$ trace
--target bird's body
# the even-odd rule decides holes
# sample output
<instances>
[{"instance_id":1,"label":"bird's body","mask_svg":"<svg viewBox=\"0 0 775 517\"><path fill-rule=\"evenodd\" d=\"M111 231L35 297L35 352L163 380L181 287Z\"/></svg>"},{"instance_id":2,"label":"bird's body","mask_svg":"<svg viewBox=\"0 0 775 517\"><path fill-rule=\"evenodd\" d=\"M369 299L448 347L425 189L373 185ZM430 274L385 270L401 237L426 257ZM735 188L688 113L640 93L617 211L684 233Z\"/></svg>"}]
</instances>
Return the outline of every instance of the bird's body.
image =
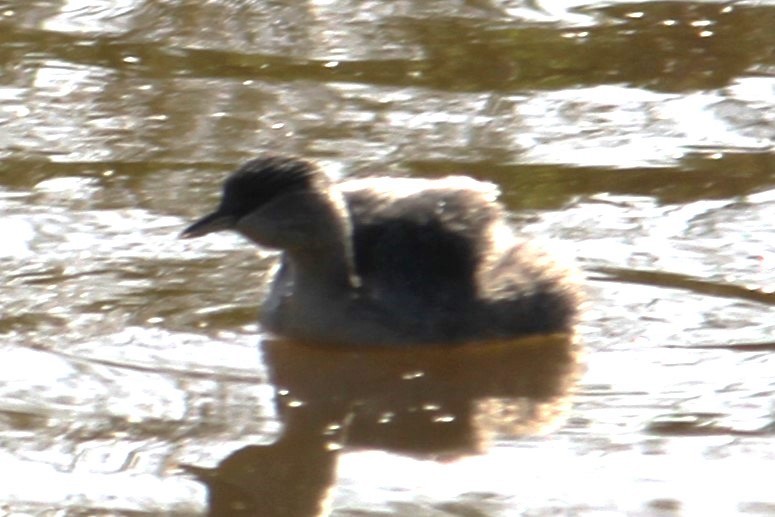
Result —
<instances>
[{"instance_id":1,"label":"bird's body","mask_svg":"<svg viewBox=\"0 0 775 517\"><path fill-rule=\"evenodd\" d=\"M220 209L185 230L184 236L196 236L223 228L232 228L262 246L283 250L281 264L260 314L263 325L277 335L308 342L373 345L446 344L518 337L532 334L570 331L578 306L576 287L569 280L568 271L555 265L547 256L516 238L497 199L499 192L494 185L459 176L436 179L369 178L335 183L310 163L295 159L268 157L249 161L227 180Z\"/></svg>"}]
</instances>

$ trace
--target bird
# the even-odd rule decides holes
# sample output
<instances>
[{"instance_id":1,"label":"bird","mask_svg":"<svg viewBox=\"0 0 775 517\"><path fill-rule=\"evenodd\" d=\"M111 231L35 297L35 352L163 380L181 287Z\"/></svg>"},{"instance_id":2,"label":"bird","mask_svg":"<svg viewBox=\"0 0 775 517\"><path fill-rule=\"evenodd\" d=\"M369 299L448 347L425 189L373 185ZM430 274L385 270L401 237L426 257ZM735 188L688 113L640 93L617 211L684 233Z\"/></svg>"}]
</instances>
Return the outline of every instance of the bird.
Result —
<instances>
[{"instance_id":1,"label":"bird","mask_svg":"<svg viewBox=\"0 0 775 517\"><path fill-rule=\"evenodd\" d=\"M244 163L225 180L218 209L187 227L180 237L192 238L223 230L233 230L262 248L280 251L279 265L259 314L261 326L278 337L308 343L368 346L448 345L518 338L538 334L571 333L578 316L580 296L573 268L562 266L527 240L519 238L498 198L501 193L496 185L461 175L438 178L368 177L335 181L314 163L297 157L265 154Z\"/></svg>"}]
</instances>

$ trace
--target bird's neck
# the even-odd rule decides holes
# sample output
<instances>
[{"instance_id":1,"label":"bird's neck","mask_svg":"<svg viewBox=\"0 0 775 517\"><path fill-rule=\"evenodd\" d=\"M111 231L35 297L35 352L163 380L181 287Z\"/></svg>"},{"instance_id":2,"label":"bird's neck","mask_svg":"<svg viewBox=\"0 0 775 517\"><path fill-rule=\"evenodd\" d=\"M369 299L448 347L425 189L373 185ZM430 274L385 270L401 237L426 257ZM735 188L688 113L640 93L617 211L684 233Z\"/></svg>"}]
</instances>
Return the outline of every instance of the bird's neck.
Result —
<instances>
[{"instance_id":1,"label":"bird's neck","mask_svg":"<svg viewBox=\"0 0 775 517\"><path fill-rule=\"evenodd\" d=\"M290 262L294 284L299 296L335 296L348 293L359 286L359 279L356 272L354 252L353 227L349 212L343 197L339 192L331 190L320 205L317 211L318 223L314 233L315 238L307 240L304 245L285 250Z\"/></svg>"},{"instance_id":2,"label":"bird's neck","mask_svg":"<svg viewBox=\"0 0 775 517\"><path fill-rule=\"evenodd\" d=\"M359 282L356 275L349 236L346 241L330 242L328 245L294 252L287 252L294 288L295 295L304 297L311 296L319 297L332 296L351 291L356 288Z\"/></svg>"}]
</instances>

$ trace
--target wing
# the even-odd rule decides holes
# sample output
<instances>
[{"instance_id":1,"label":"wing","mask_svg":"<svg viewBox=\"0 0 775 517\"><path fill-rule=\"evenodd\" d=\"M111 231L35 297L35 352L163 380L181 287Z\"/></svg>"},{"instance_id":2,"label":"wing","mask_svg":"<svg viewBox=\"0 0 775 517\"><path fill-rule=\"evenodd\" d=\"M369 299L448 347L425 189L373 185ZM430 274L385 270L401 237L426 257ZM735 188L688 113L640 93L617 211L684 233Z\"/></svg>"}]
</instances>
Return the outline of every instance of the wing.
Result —
<instances>
[{"instance_id":1,"label":"wing","mask_svg":"<svg viewBox=\"0 0 775 517\"><path fill-rule=\"evenodd\" d=\"M502 208L495 201L498 191L493 185L466 178L451 177L438 180L414 180L410 179L385 181L356 180L342 185L353 223L356 270L373 296L381 298L390 305L403 306L404 310L416 307L425 311L429 306L441 312L476 298L478 265L490 246L490 227L503 217Z\"/></svg>"}]
</instances>

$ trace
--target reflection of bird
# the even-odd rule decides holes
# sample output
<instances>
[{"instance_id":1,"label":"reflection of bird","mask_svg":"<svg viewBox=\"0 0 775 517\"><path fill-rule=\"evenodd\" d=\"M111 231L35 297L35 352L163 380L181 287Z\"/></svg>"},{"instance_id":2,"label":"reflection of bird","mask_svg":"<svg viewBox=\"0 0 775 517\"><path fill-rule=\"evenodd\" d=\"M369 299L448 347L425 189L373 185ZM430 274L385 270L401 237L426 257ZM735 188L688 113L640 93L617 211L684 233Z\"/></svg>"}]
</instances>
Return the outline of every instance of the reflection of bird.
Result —
<instances>
[{"instance_id":1,"label":"reflection of bird","mask_svg":"<svg viewBox=\"0 0 775 517\"><path fill-rule=\"evenodd\" d=\"M275 411L282 426L278 439L270 444L244 446L223 459L215 468L179 465L208 487L208 516L308 517L328 514L337 490L338 459L343 451L378 450L428 461L451 461L488 451L492 445L546 430L559 423L569 403L573 385L580 372L579 352L570 335L552 335L519 340L519 347L508 341L448 347L440 354L437 346L380 348L327 347L307 346L285 340L263 339L261 347L269 382L275 389ZM403 511L402 515L418 513Z\"/></svg>"},{"instance_id":2,"label":"reflection of bird","mask_svg":"<svg viewBox=\"0 0 775 517\"><path fill-rule=\"evenodd\" d=\"M350 344L391 344L446 343L484 340L571 330L578 305L575 289L564 270L553 264L546 256L518 241L506 222L504 210L496 200L498 193L496 186L464 177L421 179L374 178L334 182L312 164L295 158L261 157L246 163L227 179L219 209L185 229L183 237L194 237L224 229L233 229L261 246L282 250L282 262L260 316L262 323L273 333L305 341Z\"/></svg>"},{"instance_id":3,"label":"reflection of bird","mask_svg":"<svg viewBox=\"0 0 775 517\"><path fill-rule=\"evenodd\" d=\"M222 460L215 469L211 469L181 464L183 470L193 475L208 487L208 515L215 517L223 516L234 517L304 517L325 515L330 496L329 490L334 483L337 453L326 448L323 434L312 428L303 438L307 438L306 442L284 436L271 445L257 445L247 446L234 452Z\"/></svg>"}]
</instances>

